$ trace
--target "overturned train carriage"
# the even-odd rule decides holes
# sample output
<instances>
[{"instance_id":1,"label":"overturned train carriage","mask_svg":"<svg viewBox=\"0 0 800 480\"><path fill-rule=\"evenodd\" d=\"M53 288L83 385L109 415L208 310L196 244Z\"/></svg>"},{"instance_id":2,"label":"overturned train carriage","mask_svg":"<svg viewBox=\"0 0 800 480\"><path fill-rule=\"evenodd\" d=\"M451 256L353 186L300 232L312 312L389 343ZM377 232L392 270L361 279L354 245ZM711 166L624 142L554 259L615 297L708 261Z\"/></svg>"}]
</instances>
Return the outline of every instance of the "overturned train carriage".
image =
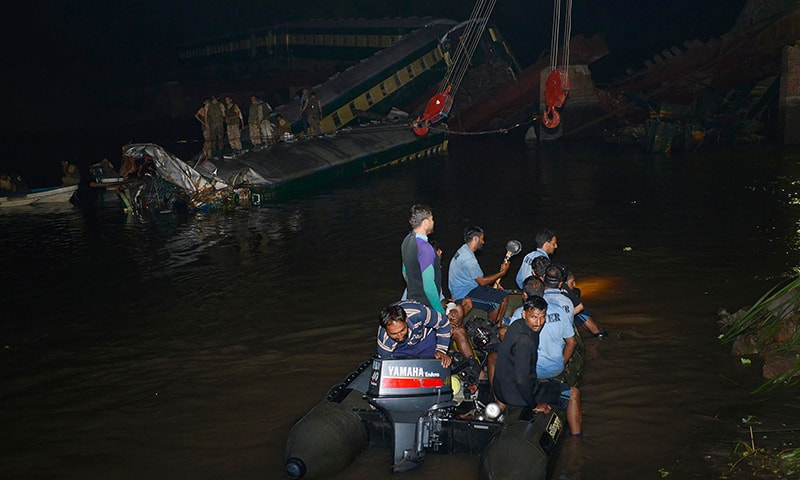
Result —
<instances>
[{"instance_id":1,"label":"overturned train carriage","mask_svg":"<svg viewBox=\"0 0 800 480\"><path fill-rule=\"evenodd\" d=\"M303 137L287 142L282 142L267 148L250 151L228 158L200 161L197 169L204 174L218 178L233 186L247 189L250 193L250 200L253 205L259 205L284 193L295 191L402 162L426 158L445 153L448 145L448 130L442 128L423 138L414 135L409 125L401 122L384 122L365 126L355 127L316 137Z\"/></svg>"},{"instance_id":2,"label":"overturned train carriage","mask_svg":"<svg viewBox=\"0 0 800 480\"><path fill-rule=\"evenodd\" d=\"M403 123L384 122L371 125L351 128L317 137L301 138L231 156L187 163L155 144L133 144L125 147L119 181L96 183L97 188L113 188L118 193L126 211L134 213L162 213L180 210L206 210L249 205L260 205L282 194L305 189L340 178L348 177L398 163L432 157L446 153L448 144L448 133L445 127L423 138L415 136L409 126Z\"/></svg>"},{"instance_id":3,"label":"overturned train carriage","mask_svg":"<svg viewBox=\"0 0 800 480\"><path fill-rule=\"evenodd\" d=\"M459 48L461 37L469 29L467 23L460 23L447 19L435 19L393 41L380 50L313 88L320 103L322 112L320 122L322 131L329 132L357 124L365 119L372 119L388 115L394 107L409 111L424 105L435 92L448 71L452 58ZM490 89L509 81L508 77L518 70L516 63L498 30L491 26L488 32L482 35L477 49L471 59L471 65L477 68L499 63L504 64L501 79L482 70L482 89ZM300 98L295 98L289 102L276 108L275 113L281 114L292 126L293 132L302 132L304 123L300 117Z\"/></svg>"}]
</instances>

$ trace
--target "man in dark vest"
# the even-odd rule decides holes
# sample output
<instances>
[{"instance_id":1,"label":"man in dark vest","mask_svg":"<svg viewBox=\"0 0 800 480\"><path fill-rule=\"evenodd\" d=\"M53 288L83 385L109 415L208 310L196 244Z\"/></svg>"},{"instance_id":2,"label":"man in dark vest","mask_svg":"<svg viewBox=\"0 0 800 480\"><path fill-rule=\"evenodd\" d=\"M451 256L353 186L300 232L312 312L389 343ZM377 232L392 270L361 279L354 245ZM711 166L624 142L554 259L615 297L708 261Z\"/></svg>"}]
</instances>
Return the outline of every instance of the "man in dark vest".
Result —
<instances>
[{"instance_id":1,"label":"man in dark vest","mask_svg":"<svg viewBox=\"0 0 800 480\"><path fill-rule=\"evenodd\" d=\"M261 127L265 114L263 108L263 104L257 96L253 95L251 98L251 104L249 108L248 121L250 142L254 146L262 144Z\"/></svg>"},{"instance_id":2,"label":"man in dark vest","mask_svg":"<svg viewBox=\"0 0 800 480\"><path fill-rule=\"evenodd\" d=\"M230 96L226 96L224 109L225 115L225 121L227 128L228 139L231 147L234 151L239 151L242 149L241 138L241 130L244 124L242 113L237 104L235 104Z\"/></svg>"},{"instance_id":3,"label":"man in dark vest","mask_svg":"<svg viewBox=\"0 0 800 480\"><path fill-rule=\"evenodd\" d=\"M222 152L224 135L223 124L225 114L223 105L219 101L219 97L214 95L209 103L206 107L206 121L208 124L210 139L214 153Z\"/></svg>"}]
</instances>

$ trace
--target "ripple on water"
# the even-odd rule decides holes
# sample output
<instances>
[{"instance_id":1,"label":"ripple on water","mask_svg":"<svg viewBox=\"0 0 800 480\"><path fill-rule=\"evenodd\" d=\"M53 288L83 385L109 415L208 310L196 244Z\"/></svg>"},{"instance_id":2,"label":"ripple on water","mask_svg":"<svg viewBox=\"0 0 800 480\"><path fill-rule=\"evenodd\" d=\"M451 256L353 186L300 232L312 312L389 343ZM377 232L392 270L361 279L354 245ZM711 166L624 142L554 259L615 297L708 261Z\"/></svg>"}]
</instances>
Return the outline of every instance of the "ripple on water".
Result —
<instances>
[{"instance_id":1,"label":"ripple on water","mask_svg":"<svg viewBox=\"0 0 800 480\"><path fill-rule=\"evenodd\" d=\"M140 220L109 212L68 211L0 215L0 260L4 264L3 300L0 361L0 422L4 427L4 474L12 478L279 478L285 438L292 424L374 351L377 312L402 294L399 243L408 230L408 206L422 202L433 205L437 225L433 237L444 250L443 269L461 244L464 226L479 224L487 231L486 246L478 258L487 274L498 267L507 239L516 238L530 251L536 230L546 226L558 232L559 248L554 256L575 272L596 320L612 332L611 338L587 343L590 358L582 388L586 439L564 443L559 478L652 478L662 469L709 479L701 452L716 439L734 435L743 415L769 415L748 392L756 385L740 379L725 349L717 343L716 309L723 305L732 312L758 298L766 286L763 278L777 278L799 264L796 206L788 205L779 185L798 175L777 153L763 150L656 157L594 145L558 144L527 151L509 141L483 138L454 143L449 158L400 166L247 212ZM431 456L413 478L476 478L476 456ZM349 470L334 478L391 478L387 450L366 451ZM787 398L773 415L796 415L795 404ZM512 258L512 273L519 266L520 256Z\"/></svg>"}]
</instances>

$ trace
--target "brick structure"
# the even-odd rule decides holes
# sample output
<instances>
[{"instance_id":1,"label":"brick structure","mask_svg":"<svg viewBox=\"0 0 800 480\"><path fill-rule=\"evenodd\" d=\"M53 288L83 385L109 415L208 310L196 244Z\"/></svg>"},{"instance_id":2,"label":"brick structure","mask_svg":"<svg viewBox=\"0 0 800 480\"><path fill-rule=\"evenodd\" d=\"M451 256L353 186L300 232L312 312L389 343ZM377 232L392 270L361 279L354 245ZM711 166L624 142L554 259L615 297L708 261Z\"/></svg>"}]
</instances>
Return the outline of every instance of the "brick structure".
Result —
<instances>
[{"instance_id":1,"label":"brick structure","mask_svg":"<svg viewBox=\"0 0 800 480\"><path fill-rule=\"evenodd\" d=\"M780 109L779 126L779 136L783 139L783 143L787 145L795 145L800 144L800 46L788 46L783 49L779 104Z\"/></svg>"}]
</instances>

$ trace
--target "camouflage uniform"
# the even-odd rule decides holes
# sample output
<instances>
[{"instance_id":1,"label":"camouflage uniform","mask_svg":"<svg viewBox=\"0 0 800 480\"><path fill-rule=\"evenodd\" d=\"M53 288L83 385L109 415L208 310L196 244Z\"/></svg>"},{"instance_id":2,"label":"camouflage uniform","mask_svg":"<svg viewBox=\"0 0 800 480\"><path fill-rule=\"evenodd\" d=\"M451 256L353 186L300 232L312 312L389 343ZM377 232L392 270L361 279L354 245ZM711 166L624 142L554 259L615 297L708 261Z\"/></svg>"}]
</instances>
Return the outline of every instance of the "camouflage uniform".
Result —
<instances>
[{"instance_id":1,"label":"camouflage uniform","mask_svg":"<svg viewBox=\"0 0 800 480\"><path fill-rule=\"evenodd\" d=\"M241 111L235 103L226 101L225 110L225 121L227 125L227 133L229 142L232 149L237 150L242 150L241 137L241 132L242 116Z\"/></svg>"},{"instance_id":2,"label":"camouflage uniform","mask_svg":"<svg viewBox=\"0 0 800 480\"><path fill-rule=\"evenodd\" d=\"M263 104L257 101L256 103L251 103L249 108L248 121L250 141L253 145L258 145L262 143L261 124L264 119Z\"/></svg>"},{"instance_id":3,"label":"camouflage uniform","mask_svg":"<svg viewBox=\"0 0 800 480\"><path fill-rule=\"evenodd\" d=\"M317 99L316 95L312 93L307 109L307 116L309 127L309 134L314 135L318 135L322 132L320 123L322 115L322 108L320 103Z\"/></svg>"},{"instance_id":4,"label":"camouflage uniform","mask_svg":"<svg viewBox=\"0 0 800 480\"><path fill-rule=\"evenodd\" d=\"M223 128L224 108L215 98L208 106L206 112L206 118L209 128L210 141L214 150L218 152L223 149L223 144L224 132Z\"/></svg>"},{"instance_id":5,"label":"camouflage uniform","mask_svg":"<svg viewBox=\"0 0 800 480\"><path fill-rule=\"evenodd\" d=\"M213 152L210 129L206 119L208 107L210 103L210 100L206 100L203 106L196 112L195 117L201 124L202 133L204 141L201 156L203 158L209 158L212 156Z\"/></svg>"}]
</instances>

